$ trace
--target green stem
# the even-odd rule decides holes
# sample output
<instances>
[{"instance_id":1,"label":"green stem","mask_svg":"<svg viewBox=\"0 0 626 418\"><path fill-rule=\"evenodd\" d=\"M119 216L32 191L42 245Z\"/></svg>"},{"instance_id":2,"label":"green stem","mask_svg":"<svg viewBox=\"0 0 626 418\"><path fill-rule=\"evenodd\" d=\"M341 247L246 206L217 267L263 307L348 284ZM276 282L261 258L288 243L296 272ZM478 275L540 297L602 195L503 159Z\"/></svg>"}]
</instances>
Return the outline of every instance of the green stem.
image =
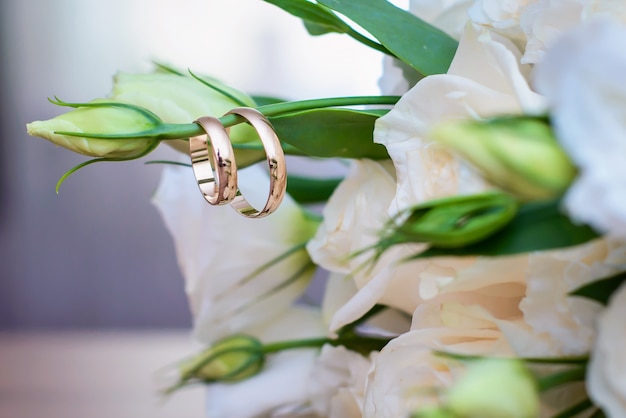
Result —
<instances>
[{"instance_id":1,"label":"green stem","mask_svg":"<svg viewBox=\"0 0 626 418\"><path fill-rule=\"evenodd\" d=\"M399 96L353 96L351 97L345 97L314 99L297 101L285 102L260 106L256 109L268 117L274 117L296 112L301 111L322 108L348 106L371 105L394 105L399 100ZM193 123L188 124L162 124L156 131L158 138L163 140L187 138L202 134L202 130L199 125ZM235 115L227 115L220 118L220 120L225 127L230 127L245 121L242 117Z\"/></svg>"},{"instance_id":2,"label":"green stem","mask_svg":"<svg viewBox=\"0 0 626 418\"><path fill-rule=\"evenodd\" d=\"M276 342L263 345L262 350L264 354L268 354L292 349L305 348L319 348L326 344L330 344L332 340L328 338L318 338L314 339L293 340Z\"/></svg>"},{"instance_id":3,"label":"green stem","mask_svg":"<svg viewBox=\"0 0 626 418\"><path fill-rule=\"evenodd\" d=\"M575 367L561 372L539 378L538 381L538 387L540 392L548 390L561 385L567 383L578 381L584 381L586 374L586 367Z\"/></svg>"},{"instance_id":4,"label":"green stem","mask_svg":"<svg viewBox=\"0 0 626 418\"><path fill-rule=\"evenodd\" d=\"M383 338L352 336L347 336L334 339L328 338L319 338L296 340L283 341L271 343L263 345L262 350L264 354L274 353L287 350L303 348L320 348L324 345L328 344L334 346L343 346L351 350L366 354L370 352L382 349L392 338Z\"/></svg>"},{"instance_id":5,"label":"green stem","mask_svg":"<svg viewBox=\"0 0 626 418\"><path fill-rule=\"evenodd\" d=\"M257 109L266 116L271 117L306 110L322 108L346 106L367 105L395 105L400 98L399 96L352 96L350 97L342 97L314 99L276 103L258 107Z\"/></svg>"}]
</instances>

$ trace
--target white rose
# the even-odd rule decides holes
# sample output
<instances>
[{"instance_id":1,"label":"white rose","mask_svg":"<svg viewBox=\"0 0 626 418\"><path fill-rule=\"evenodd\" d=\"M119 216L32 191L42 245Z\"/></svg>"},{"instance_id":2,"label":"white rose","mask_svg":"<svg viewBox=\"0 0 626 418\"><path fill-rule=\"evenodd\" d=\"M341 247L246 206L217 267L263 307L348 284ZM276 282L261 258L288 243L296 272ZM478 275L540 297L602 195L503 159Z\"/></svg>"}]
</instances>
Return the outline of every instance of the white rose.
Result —
<instances>
[{"instance_id":1,"label":"white rose","mask_svg":"<svg viewBox=\"0 0 626 418\"><path fill-rule=\"evenodd\" d=\"M332 272L350 275L359 291L338 309L339 304L335 303L334 313L330 326L331 332L356 320L377 303L384 303L411 313L419 300L414 268L405 265L394 265L396 261L418 251L423 246L397 246L389 250L373 268L362 268L373 255L370 251L357 257L351 257L354 253L376 243L379 238L378 233L388 219L387 211L394 192L395 180L390 171L394 170L389 162L380 163L368 160L354 161L351 170L330 198L324 210L324 219L315 236L307 245L311 258L319 265ZM333 276L330 280L346 280L342 277ZM389 287L397 290L390 293L385 292Z\"/></svg>"},{"instance_id":2,"label":"white rose","mask_svg":"<svg viewBox=\"0 0 626 418\"><path fill-rule=\"evenodd\" d=\"M194 334L201 342L208 343L231 334L244 331L254 335L256 325L282 314L305 290L315 270L304 246L317 227L317 222L310 219L288 195L274 215L265 218L250 220L243 217L227 206L215 207L208 205L201 196L190 168L168 167L164 171L160 185L153 199L174 239L178 261L186 283L186 290L194 317ZM259 166L239 171L240 183L252 186L245 193L252 201L267 196L267 176ZM302 247L265 270L260 267L298 246Z\"/></svg>"},{"instance_id":3,"label":"white rose","mask_svg":"<svg viewBox=\"0 0 626 418\"><path fill-rule=\"evenodd\" d=\"M393 175L393 167L391 163L386 161L380 162L369 160L354 160L349 172L333 193L323 211L324 220L318 229L314 238L308 243L307 248L313 259L316 263L331 271L349 274L362 262L362 258L351 258L350 255L377 242L379 238L377 234L388 220L387 211L394 192L395 179Z\"/></svg>"},{"instance_id":4,"label":"white rose","mask_svg":"<svg viewBox=\"0 0 626 418\"><path fill-rule=\"evenodd\" d=\"M524 313L525 322L530 326L535 335L547 337L550 342L551 352L542 355L568 356L583 355L589 351L594 337L594 322L601 308L600 304L585 298L567 296L569 293L595 280L617 273L626 262L624 256L625 244L616 241L601 239L575 248L531 254L529 260L526 295L519 306Z\"/></svg>"},{"instance_id":5,"label":"white rose","mask_svg":"<svg viewBox=\"0 0 626 418\"><path fill-rule=\"evenodd\" d=\"M324 268L339 274L330 276L328 287L336 291L326 291L325 314L329 319L331 332L357 319L367 312L376 304L385 304L409 314L423 301L437 298L441 288L447 287L449 294L459 294L459 300L466 300L464 295L475 292L477 301L497 311L504 297L508 303L515 301L514 308L524 293L523 285L526 262L525 256L496 259L470 257L460 258L442 258L405 262L399 261L422 250L424 245L398 245L387 250L373 267L366 264L373 256L371 252L355 257L349 257L356 252L376 243L379 238L377 233L388 218L387 209L393 196L394 180L387 167L376 162L364 160L355 162L350 172L331 197L324 211L324 220L315 237L307 246L313 260Z\"/></svg>"},{"instance_id":6,"label":"white rose","mask_svg":"<svg viewBox=\"0 0 626 418\"><path fill-rule=\"evenodd\" d=\"M623 160L626 150L626 86L622 80L626 70L626 54L623 47L626 43L626 27L605 20L601 20L574 30L557 42L536 70L536 85L539 91L545 95L550 102L552 119L559 141L579 169L579 175L567 193L564 201L565 209L575 221L589 224L604 233L626 236L626 165Z\"/></svg>"},{"instance_id":7,"label":"white rose","mask_svg":"<svg viewBox=\"0 0 626 418\"><path fill-rule=\"evenodd\" d=\"M493 349L499 344L500 332L492 329L462 329L450 327L446 328L430 328L411 331L396 338L384 347L375 360L375 365L369 375L366 388L363 418L394 418L406 416L422 407L438 402L436 390L448 389L454 379L454 372L451 368L449 361L432 353L434 349L457 353L481 355L495 354Z\"/></svg>"},{"instance_id":8,"label":"white rose","mask_svg":"<svg viewBox=\"0 0 626 418\"><path fill-rule=\"evenodd\" d=\"M591 359L588 369L587 388L591 399L602 408L609 418L626 417L626 350L626 328L623 323L626 315L626 285L622 285L613 295L607 308L600 316L597 326L598 330L598 335L592 352Z\"/></svg>"},{"instance_id":9,"label":"white rose","mask_svg":"<svg viewBox=\"0 0 626 418\"><path fill-rule=\"evenodd\" d=\"M321 416L331 418L361 418L364 393L367 375L371 366L371 359L349 350L341 346L335 347L326 344L322 349L312 373L309 382L309 387L312 394L312 409Z\"/></svg>"},{"instance_id":10,"label":"white rose","mask_svg":"<svg viewBox=\"0 0 626 418\"><path fill-rule=\"evenodd\" d=\"M520 24L522 29L526 36L527 41L525 51L523 56L521 62L525 64L532 64L540 62L545 54L546 49L564 32L573 27L581 22L583 9L585 0L538 0L526 8L520 18Z\"/></svg>"},{"instance_id":11,"label":"white rose","mask_svg":"<svg viewBox=\"0 0 626 418\"><path fill-rule=\"evenodd\" d=\"M470 19L475 23L487 26L512 40L522 42L526 39L521 29L519 21L521 13L524 9L533 0L478 0L473 3L468 12Z\"/></svg>"},{"instance_id":12,"label":"white rose","mask_svg":"<svg viewBox=\"0 0 626 418\"><path fill-rule=\"evenodd\" d=\"M375 142L385 145L395 165L398 184L392 207L393 212L423 201L450 195L475 193L484 190L488 187L478 174L466 163L429 140L428 134L434 126L447 120L486 117L501 114L526 112L535 113L543 110L542 98L530 90L526 79L529 69L518 64L520 53L510 41L487 30L468 25L464 34L448 74L426 77L405 95L388 114L377 120L374 136Z\"/></svg>"}]
</instances>

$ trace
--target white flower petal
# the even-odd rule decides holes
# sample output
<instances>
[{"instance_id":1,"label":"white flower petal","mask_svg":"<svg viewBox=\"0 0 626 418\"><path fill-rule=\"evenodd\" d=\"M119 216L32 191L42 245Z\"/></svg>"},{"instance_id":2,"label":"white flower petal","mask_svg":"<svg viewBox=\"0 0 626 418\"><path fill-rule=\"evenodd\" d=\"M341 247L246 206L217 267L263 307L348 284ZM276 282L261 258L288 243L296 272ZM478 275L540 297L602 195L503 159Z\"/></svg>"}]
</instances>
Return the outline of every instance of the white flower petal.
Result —
<instances>
[{"instance_id":1,"label":"white flower petal","mask_svg":"<svg viewBox=\"0 0 626 418\"><path fill-rule=\"evenodd\" d=\"M191 170L187 168L167 167L154 200L174 238L178 260L186 282L186 288L194 318L194 333L201 342L210 343L216 339L244 330L254 332L254 326L284 311L301 295L313 274L309 257L304 248L284 260L261 272L254 274L257 269L297 245L303 245L314 232L316 224L308 219L299 207L287 195L277 212L267 218L250 220L241 216L228 206L212 207L205 202L198 189ZM239 182L257 186L245 191L251 200L266 196L266 176L260 167L251 167L240 171Z\"/></svg>"},{"instance_id":2,"label":"white flower petal","mask_svg":"<svg viewBox=\"0 0 626 418\"><path fill-rule=\"evenodd\" d=\"M587 387L591 399L604 410L608 417L613 418L626 416L626 362L626 352L624 348L626 344L626 328L624 324L624 318L626 314L626 286L622 285L613 295L608 306L601 316L598 322L598 336L592 354L588 370Z\"/></svg>"}]
</instances>

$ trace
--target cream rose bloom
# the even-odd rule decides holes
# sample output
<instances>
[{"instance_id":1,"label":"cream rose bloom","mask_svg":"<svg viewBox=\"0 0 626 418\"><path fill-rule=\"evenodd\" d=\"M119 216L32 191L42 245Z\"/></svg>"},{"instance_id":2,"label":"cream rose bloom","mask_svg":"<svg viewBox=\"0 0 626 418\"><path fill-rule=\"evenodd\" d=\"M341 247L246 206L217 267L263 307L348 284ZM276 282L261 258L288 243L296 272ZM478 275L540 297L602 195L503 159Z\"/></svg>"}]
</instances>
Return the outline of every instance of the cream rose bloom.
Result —
<instances>
[{"instance_id":1,"label":"cream rose bloom","mask_svg":"<svg viewBox=\"0 0 626 418\"><path fill-rule=\"evenodd\" d=\"M459 270L472 266L476 259L441 259L397 264L407 256L419 252L423 247L416 245L400 245L390 248L372 268L362 268L371 254L349 257L356 252L373 244L379 239L376 235L391 214L414 204L439 197L485 190L488 186L469 166L458 158L437 147L426 138L431 126L448 118L463 118L542 109L542 99L529 89L525 76L528 69L517 65L520 54L509 41L484 29L468 25L448 75L428 77L419 82L388 114L378 120L375 131L375 141L386 145L393 160L398 180L390 173L390 167L369 161L355 163L352 171L329 200L324 212L324 221L317 234L307 247L314 261L330 271L351 274L359 290L335 315L331 323L331 331L351 322L367 312L377 302L411 313L422 300L420 285L422 274L434 274L442 281L455 279ZM502 269L499 263L493 262L489 268ZM485 265L477 269L484 274Z\"/></svg>"},{"instance_id":2,"label":"cream rose bloom","mask_svg":"<svg viewBox=\"0 0 626 418\"><path fill-rule=\"evenodd\" d=\"M520 17L528 4L532 3L534 0L476 0L469 9L468 14L472 22L486 26L514 41L519 42L522 46L525 40L525 36L520 26Z\"/></svg>"},{"instance_id":3,"label":"cream rose bloom","mask_svg":"<svg viewBox=\"0 0 626 418\"><path fill-rule=\"evenodd\" d=\"M524 257L511 257L506 260L470 257L462 258L441 258L407 262L399 261L424 249L422 244L395 246L386 251L374 266L368 265L374 253L368 252L356 257L351 257L355 252L376 243L379 238L377 233L388 218L388 207L393 196L394 182L389 165L366 160L355 162L350 172L331 197L324 211L324 219L315 236L308 244L307 249L316 263L336 274L330 276L329 289L336 288L338 291L326 292L325 314L329 319L331 333L367 313L375 304L384 304L409 314L413 313L416 307L425 300L434 299L438 296L441 288L453 282L449 292L465 293L481 288L479 299L487 305L500 296L521 298L524 292L523 283L526 264Z\"/></svg>"},{"instance_id":4,"label":"cream rose bloom","mask_svg":"<svg viewBox=\"0 0 626 418\"><path fill-rule=\"evenodd\" d=\"M341 275L331 276L331 281L339 280L346 281L345 276L356 285L357 291L351 295L349 289L340 293L346 296L342 299L343 305L334 301L335 308L330 324L330 330L334 331L342 326L352 322L367 312L377 303L383 303L410 313L419 301L419 293L413 267L403 264L396 265L396 261L420 250L423 246L409 245L402 245L391 248L373 268L367 264L371 259L373 253L365 253L353 258L354 253L376 243L379 238L378 233L388 219L388 207L394 193L395 181L392 171L393 167L390 162L380 163L368 160L353 161L353 166L344 180L335 191L323 211L324 219L315 236L308 244L307 248L314 262L330 271ZM390 288L396 291L387 292Z\"/></svg>"},{"instance_id":5,"label":"cream rose bloom","mask_svg":"<svg viewBox=\"0 0 626 418\"><path fill-rule=\"evenodd\" d=\"M322 349L317 360L309 381L309 388L312 393L311 400L311 409L316 412L319 416L329 418L361 418L366 380L372 363L371 358L378 354L373 352L370 357L365 357L341 346L335 347L326 344Z\"/></svg>"},{"instance_id":6,"label":"cream rose bloom","mask_svg":"<svg viewBox=\"0 0 626 418\"><path fill-rule=\"evenodd\" d=\"M408 332L391 341L379 354L375 360L375 365L368 377L363 414L363 418L394 418L406 416L422 407L437 403L437 390L446 390L455 379L455 372L449 361L432 353L434 349L450 352L480 355L497 354L501 339L501 333L494 329L461 329L452 327L419 329Z\"/></svg>"},{"instance_id":7,"label":"cream rose bloom","mask_svg":"<svg viewBox=\"0 0 626 418\"><path fill-rule=\"evenodd\" d=\"M245 332L255 335L257 325L281 315L305 290L316 269L303 246L316 230L318 222L309 218L288 195L273 216L252 220L246 219L227 206L216 207L208 205L201 196L190 168L178 167L166 167L153 201L160 211L166 225L173 237L179 264L185 279L185 288L194 318L194 334L199 341L208 344L220 338L239 332ZM267 181L265 172L258 166L239 171L240 184L253 186L245 193L253 201L266 198ZM263 265L292 250L288 257L263 269Z\"/></svg>"},{"instance_id":8,"label":"cream rose bloom","mask_svg":"<svg viewBox=\"0 0 626 418\"><path fill-rule=\"evenodd\" d=\"M570 249L531 254L529 258L526 296L519 305L524 314L524 319L536 336L541 337L550 342L549 352L540 355L573 356L589 353L595 335L594 324L601 307L598 303L585 298L567 296L569 293L599 278L605 277L618 273L626 264L626 245L621 241L602 239Z\"/></svg>"},{"instance_id":9,"label":"cream rose bloom","mask_svg":"<svg viewBox=\"0 0 626 418\"><path fill-rule=\"evenodd\" d=\"M622 285L613 295L606 310L601 314L597 325L598 335L591 355L591 359L588 370L587 387L591 399L602 408L609 418L626 417L626 326L624 326L624 319L626 315L626 285Z\"/></svg>"},{"instance_id":10,"label":"cream rose bloom","mask_svg":"<svg viewBox=\"0 0 626 418\"><path fill-rule=\"evenodd\" d=\"M500 114L527 112L536 113L544 109L542 98L531 90L526 80L531 68L518 65L521 54L509 40L486 29L468 25L462 38L448 74L426 77L405 95L388 114L378 119L374 134L375 142L385 145L395 165L398 184L392 206L392 213L417 203L444 196L473 193L485 190L488 186L476 172L466 163L429 140L428 134L434 126L447 120L488 117Z\"/></svg>"},{"instance_id":11,"label":"cream rose bloom","mask_svg":"<svg viewBox=\"0 0 626 418\"><path fill-rule=\"evenodd\" d=\"M585 0L537 0L528 6L520 18L520 26L526 37L526 46L521 62L525 64L534 64L541 61L548 47L564 32L573 27L581 22L582 14Z\"/></svg>"}]
</instances>

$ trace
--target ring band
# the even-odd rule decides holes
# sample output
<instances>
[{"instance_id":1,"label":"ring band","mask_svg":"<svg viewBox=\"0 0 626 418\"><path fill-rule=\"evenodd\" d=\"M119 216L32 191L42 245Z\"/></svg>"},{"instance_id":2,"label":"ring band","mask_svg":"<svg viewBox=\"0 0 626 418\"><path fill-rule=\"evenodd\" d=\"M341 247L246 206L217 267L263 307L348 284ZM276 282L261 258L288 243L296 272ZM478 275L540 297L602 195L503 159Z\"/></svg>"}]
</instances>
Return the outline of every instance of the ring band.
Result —
<instances>
[{"instance_id":1,"label":"ring band","mask_svg":"<svg viewBox=\"0 0 626 418\"><path fill-rule=\"evenodd\" d=\"M261 140L265 150L269 169L269 178L270 182L269 191L269 195L265 205L260 211L256 209L238 192L236 197L230 204L237 212L246 217L255 218L260 218L269 215L277 209L283 200L286 190L286 163L284 153L281 146L280 141L270 123L262 113L252 108L241 107L233 109L224 115L234 114L243 117L257 132Z\"/></svg>"},{"instance_id":2,"label":"ring band","mask_svg":"<svg viewBox=\"0 0 626 418\"><path fill-rule=\"evenodd\" d=\"M217 117L203 116L194 121L202 127L206 134L196 136L189 138L189 150L192 168L199 188L206 201L212 205L223 205L233 200L237 194L237 170L233 148L226 130ZM209 137L211 142L210 147L213 155L209 157Z\"/></svg>"}]
</instances>

